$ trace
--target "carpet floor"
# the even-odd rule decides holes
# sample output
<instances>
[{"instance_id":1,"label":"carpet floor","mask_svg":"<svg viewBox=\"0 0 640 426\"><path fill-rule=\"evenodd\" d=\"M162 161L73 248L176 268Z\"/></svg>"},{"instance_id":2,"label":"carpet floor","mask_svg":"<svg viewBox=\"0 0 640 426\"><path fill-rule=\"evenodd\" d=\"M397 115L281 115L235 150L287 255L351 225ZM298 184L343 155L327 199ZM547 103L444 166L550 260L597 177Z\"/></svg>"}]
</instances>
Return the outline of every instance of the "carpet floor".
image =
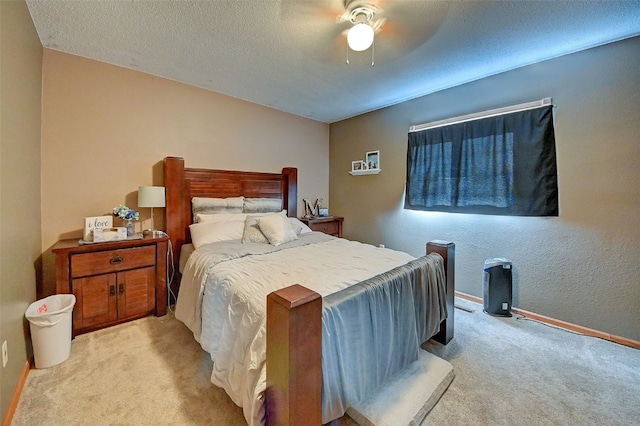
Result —
<instances>
[{"instance_id":1,"label":"carpet floor","mask_svg":"<svg viewBox=\"0 0 640 426\"><path fill-rule=\"evenodd\" d=\"M455 337L446 347L430 341L423 348L450 362L454 367L455 379L424 421L425 425L622 425L640 424L640 351L613 343L572 333L518 317L498 318L482 313L482 305L456 298L456 304L474 312L457 309ZM71 357L60 365L30 372L12 422L13 426L49 425L245 425L241 409L234 404L223 391L210 383L211 361L182 323L168 316L161 318L149 317L80 336L73 340ZM343 418L341 424L354 424L349 418Z\"/></svg>"}]
</instances>

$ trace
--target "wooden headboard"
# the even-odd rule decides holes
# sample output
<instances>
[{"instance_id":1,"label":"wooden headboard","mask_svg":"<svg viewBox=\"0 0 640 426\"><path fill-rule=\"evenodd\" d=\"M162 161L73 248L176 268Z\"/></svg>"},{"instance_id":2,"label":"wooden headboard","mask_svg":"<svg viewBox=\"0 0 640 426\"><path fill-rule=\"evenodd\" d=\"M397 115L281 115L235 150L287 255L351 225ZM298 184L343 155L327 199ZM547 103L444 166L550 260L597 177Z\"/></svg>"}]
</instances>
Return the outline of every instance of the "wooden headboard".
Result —
<instances>
[{"instance_id":1,"label":"wooden headboard","mask_svg":"<svg viewBox=\"0 0 640 426\"><path fill-rule=\"evenodd\" d=\"M174 265L178 265L181 246L192 241L188 227L192 224L191 197L207 197L222 198L242 196L250 198L280 198L289 217L297 217L297 168L284 168L281 174L269 173L186 168L184 159L180 157L165 157L164 162L164 181L166 192L165 227L173 246Z\"/></svg>"}]
</instances>

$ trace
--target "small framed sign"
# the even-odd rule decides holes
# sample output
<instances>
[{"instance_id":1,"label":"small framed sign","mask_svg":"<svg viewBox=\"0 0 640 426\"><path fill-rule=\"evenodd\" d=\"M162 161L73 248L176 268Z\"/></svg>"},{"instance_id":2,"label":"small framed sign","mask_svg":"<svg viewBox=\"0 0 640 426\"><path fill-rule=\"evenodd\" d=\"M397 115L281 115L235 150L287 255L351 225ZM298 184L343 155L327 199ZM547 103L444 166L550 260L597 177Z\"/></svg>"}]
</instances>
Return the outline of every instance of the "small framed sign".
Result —
<instances>
[{"instance_id":1,"label":"small framed sign","mask_svg":"<svg viewBox=\"0 0 640 426\"><path fill-rule=\"evenodd\" d=\"M83 238L84 241L93 241L93 231L97 229L104 229L113 227L113 216L99 216L97 217L85 217L85 222Z\"/></svg>"}]
</instances>

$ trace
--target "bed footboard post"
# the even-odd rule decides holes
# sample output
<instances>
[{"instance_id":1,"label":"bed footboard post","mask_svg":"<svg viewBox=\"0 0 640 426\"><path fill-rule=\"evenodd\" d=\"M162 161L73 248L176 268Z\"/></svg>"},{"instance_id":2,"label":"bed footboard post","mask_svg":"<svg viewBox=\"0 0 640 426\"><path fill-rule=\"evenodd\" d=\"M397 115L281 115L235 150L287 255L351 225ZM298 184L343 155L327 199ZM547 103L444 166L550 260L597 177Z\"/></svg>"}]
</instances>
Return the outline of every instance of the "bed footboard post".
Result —
<instances>
[{"instance_id":1,"label":"bed footboard post","mask_svg":"<svg viewBox=\"0 0 640 426\"><path fill-rule=\"evenodd\" d=\"M455 244L451 242L436 240L427 243L426 250L427 254L433 253L437 253L443 256L446 281L446 302L448 317L440 325L440 331L432 338L438 342L446 345L453 338L454 332L454 316L455 276Z\"/></svg>"},{"instance_id":2,"label":"bed footboard post","mask_svg":"<svg viewBox=\"0 0 640 426\"><path fill-rule=\"evenodd\" d=\"M319 294L299 285L294 285L272 293L267 296L267 341L266 346L267 354L266 421L267 425L322 425L321 402L322 374L321 370L322 316L322 300Z\"/></svg>"}]
</instances>

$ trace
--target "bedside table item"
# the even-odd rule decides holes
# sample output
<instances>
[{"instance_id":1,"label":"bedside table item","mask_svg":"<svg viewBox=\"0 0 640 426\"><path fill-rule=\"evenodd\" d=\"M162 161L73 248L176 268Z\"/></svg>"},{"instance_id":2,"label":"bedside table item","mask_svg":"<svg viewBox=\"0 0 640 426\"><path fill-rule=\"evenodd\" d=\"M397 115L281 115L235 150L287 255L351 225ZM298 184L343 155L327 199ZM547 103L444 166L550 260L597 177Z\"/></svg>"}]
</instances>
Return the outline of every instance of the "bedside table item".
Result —
<instances>
[{"instance_id":1,"label":"bedside table item","mask_svg":"<svg viewBox=\"0 0 640 426\"><path fill-rule=\"evenodd\" d=\"M304 223L311 229L314 231L317 231L341 238L342 236L342 225L344 218L342 217L319 217L311 219L305 218L299 219Z\"/></svg>"},{"instance_id":2,"label":"bedside table item","mask_svg":"<svg viewBox=\"0 0 640 426\"><path fill-rule=\"evenodd\" d=\"M138 192L138 207L149 207L151 210L150 220L151 218L151 228L145 231L155 232L153 208L156 207L165 207L166 204L165 199L165 186L140 186Z\"/></svg>"},{"instance_id":3,"label":"bedside table item","mask_svg":"<svg viewBox=\"0 0 640 426\"><path fill-rule=\"evenodd\" d=\"M78 240L61 240L51 249L56 256L56 294L73 293L77 299L73 314L73 331L75 335L146 316L154 312L156 316L166 315L166 256L169 238L163 237L118 241L88 245L78 245Z\"/></svg>"}]
</instances>

